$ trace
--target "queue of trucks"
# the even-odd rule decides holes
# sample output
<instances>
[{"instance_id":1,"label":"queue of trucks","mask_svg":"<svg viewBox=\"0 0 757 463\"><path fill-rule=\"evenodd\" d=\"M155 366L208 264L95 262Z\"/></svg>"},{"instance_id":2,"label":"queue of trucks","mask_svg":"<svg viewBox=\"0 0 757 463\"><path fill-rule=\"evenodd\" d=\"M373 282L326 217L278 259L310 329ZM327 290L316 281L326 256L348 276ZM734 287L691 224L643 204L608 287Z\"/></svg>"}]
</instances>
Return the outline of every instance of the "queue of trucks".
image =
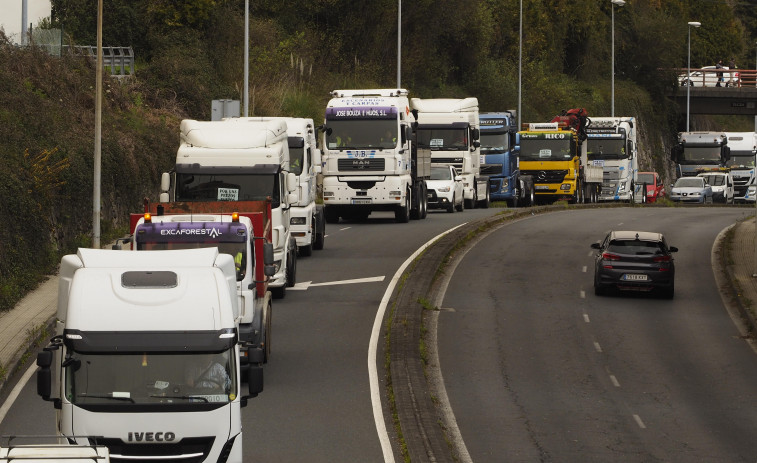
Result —
<instances>
[{"instance_id":1,"label":"queue of trucks","mask_svg":"<svg viewBox=\"0 0 757 463\"><path fill-rule=\"evenodd\" d=\"M584 109L571 109L546 122L527 123L517 128L514 110L479 114L478 99L411 99L406 89L335 90L326 108L324 124L317 127L312 119L283 117L237 117L214 121L182 120L174 168L161 175L159 202L145 201L144 210L130 217L129 251L83 249L61 260L55 335L37 358L37 393L56 408L59 442L78 449L63 459L93 453L115 460L243 461L241 408L263 391L263 367L271 358L272 298L281 298L296 281L297 258L325 248L326 223L365 219L374 211L392 211L396 223L427 218L431 166L447 166L463 186L461 207L489 207L490 201L505 201L511 208L560 199L570 202L634 201L639 180L635 117L590 118ZM705 168L727 169L734 178L735 200L754 201L757 195L755 177L756 133L683 132L671 154L679 176L693 175ZM17 446L17 454L40 452L51 457L54 446ZM317 203L317 177L321 176L322 204Z\"/></svg>"}]
</instances>

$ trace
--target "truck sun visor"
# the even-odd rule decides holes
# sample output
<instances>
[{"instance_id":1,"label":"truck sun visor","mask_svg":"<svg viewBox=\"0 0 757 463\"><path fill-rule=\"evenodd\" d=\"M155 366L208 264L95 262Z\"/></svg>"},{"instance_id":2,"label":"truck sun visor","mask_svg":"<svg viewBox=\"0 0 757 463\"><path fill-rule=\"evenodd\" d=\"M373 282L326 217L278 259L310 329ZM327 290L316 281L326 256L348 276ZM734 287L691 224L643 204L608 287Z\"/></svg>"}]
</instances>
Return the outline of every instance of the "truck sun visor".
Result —
<instances>
[{"instance_id":1,"label":"truck sun visor","mask_svg":"<svg viewBox=\"0 0 757 463\"><path fill-rule=\"evenodd\" d=\"M260 164L253 166L202 166L198 164L177 164L175 168L176 172L180 174L193 174L226 175L253 174L274 174L278 173L280 169L280 165L276 164Z\"/></svg>"}]
</instances>

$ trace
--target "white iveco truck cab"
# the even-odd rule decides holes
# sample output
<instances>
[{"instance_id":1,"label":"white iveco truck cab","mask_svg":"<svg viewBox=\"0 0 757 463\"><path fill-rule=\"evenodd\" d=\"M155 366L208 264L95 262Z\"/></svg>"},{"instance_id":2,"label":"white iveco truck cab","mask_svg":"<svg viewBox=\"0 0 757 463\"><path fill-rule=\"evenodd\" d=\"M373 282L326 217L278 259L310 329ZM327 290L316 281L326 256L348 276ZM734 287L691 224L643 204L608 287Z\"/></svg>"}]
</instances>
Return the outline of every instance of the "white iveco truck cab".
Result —
<instances>
[{"instance_id":1,"label":"white iveco truck cab","mask_svg":"<svg viewBox=\"0 0 757 463\"><path fill-rule=\"evenodd\" d=\"M585 128L588 160L592 165L603 167L603 179L599 197L599 201L621 201L634 202L635 196L636 175L638 171L637 140L636 133L636 121L634 117L592 117L590 125Z\"/></svg>"},{"instance_id":2,"label":"white iveco truck cab","mask_svg":"<svg viewBox=\"0 0 757 463\"><path fill-rule=\"evenodd\" d=\"M430 151L431 165L451 165L455 167L463 179L464 200L468 208L489 206L489 192L488 177L480 174L481 159L478 99L472 97L461 99L429 99L411 98L412 109L417 112L417 141L419 153Z\"/></svg>"},{"instance_id":3,"label":"white iveco truck cab","mask_svg":"<svg viewBox=\"0 0 757 463\"><path fill-rule=\"evenodd\" d=\"M57 432L71 443L91 446L94 442L78 436L98 436L95 443L108 447L112 461L154 461L243 462L241 408L262 390L263 368L249 368L248 373L248 395L242 397L238 337L239 310L236 293L236 273L232 255L218 253L217 247L186 250L127 252L111 250L79 249L77 254L63 256L60 267L56 335L38 356L37 391L44 400L52 401L57 411Z\"/></svg>"},{"instance_id":4,"label":"white iveco truck cab","mask_svg":"<svg viewBox=\"0 0 757 463\"><path fill-rule=\"evenodd\" d=\"M269 280L268 286L275 298L284 297L286 287L294 287L296 275L297 244L291 233L291 206L297 202L297 179L295 174L290 172L290 163L286 122L280 120L264 122L248 118L234 118L221 121L207 121L185 120L181 122L181 144L177 153L174 172L163 174L160 202L207 202L224 201L233 202L264 201L271 198L272 240L276 272ZM241 213L248 211L236 210Z\"/></svg>"},{"instance_id":5,"label":"white iveco truck cab","mask_svg":"<svg viewBox=\"0 0 757 463\"><path fill-rule=\"evenodd\" d=\"M323 158L323 198L327 223L337 223L340 218L359 220L367 218L373 211L393 211L396 222L405 223L411 219L424 219L427 213L427 193L426 182L430 177L430 162L428 158L418 157L414 146L413 125L415 119L409 108L408 93L406 89L369 89L365 90L334 90L326 109L324 131Z\"/></svg>"}]
</instances>

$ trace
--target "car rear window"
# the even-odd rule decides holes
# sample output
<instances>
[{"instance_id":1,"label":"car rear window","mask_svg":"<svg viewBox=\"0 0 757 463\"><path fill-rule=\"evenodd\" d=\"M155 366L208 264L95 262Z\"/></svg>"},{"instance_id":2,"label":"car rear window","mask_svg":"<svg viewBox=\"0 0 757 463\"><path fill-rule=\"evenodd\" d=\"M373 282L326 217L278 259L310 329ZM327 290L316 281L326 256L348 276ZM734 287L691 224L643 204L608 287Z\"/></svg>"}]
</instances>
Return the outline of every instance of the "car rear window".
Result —
<instances>
[{"instance_id":1,"label":"car rear window","mask_svg":"<svg viewBox=\"0 0 757 463\"><path fill-rule=\"evenodd\" d=\"M664 245L660 242L654 241L632 240L612 240L608 247L608 251L620 254L641 255L664 254Z\"/></svg>"}]
</instances>

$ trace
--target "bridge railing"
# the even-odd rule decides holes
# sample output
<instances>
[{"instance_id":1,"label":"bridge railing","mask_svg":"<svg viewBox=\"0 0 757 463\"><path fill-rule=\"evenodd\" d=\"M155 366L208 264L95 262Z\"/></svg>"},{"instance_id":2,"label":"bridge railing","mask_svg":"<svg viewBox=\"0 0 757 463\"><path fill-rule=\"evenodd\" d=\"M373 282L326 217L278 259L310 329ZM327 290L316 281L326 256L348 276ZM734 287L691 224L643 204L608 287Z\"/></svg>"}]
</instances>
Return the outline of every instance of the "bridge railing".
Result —
<instances>
[{"instance_id":1,"label":"bridge railing","mask_svg":"<svg viewBox=\"0 0 757 463\"><path fill-rule=\"evenodd\" d=\"M111 77L122 78L133 76L135 71L135 59L132 47L102 47L103 55L103 68L110 71ZM97 47L93 46L75 46L72 48L64 46L66 50L75 54L85 55L95 60L97 59Z\"/></svg>"},{"instance_id":2,"label":"bridge railing","mask_svg":"<svg viewBox=\"0 0 757 463\"><path fill-rule=\"evenodd\" d=\"M757 70L741 69L715 69L711 67L707 68L681 68L673 69L677 74L677 78L680 86L684 86L688 85L696 87L753 87L757 86Z\"/></svg>"}]
</instances>

